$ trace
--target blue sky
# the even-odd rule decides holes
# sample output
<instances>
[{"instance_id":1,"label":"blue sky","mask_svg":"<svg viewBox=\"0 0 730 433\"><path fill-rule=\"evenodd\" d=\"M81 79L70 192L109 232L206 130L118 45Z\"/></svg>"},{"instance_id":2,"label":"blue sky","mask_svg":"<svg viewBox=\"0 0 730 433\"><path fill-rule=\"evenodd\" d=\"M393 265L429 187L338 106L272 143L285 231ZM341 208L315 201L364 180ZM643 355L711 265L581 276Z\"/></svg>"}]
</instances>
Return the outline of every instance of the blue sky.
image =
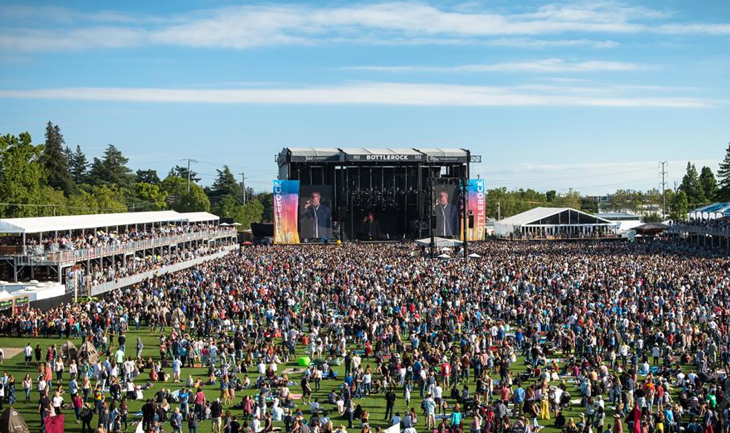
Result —
<instances>
[{"instance_id":1,"label":"blue sky","mask_svg":"<svg viewBox=\"0 0 730 433\"><path fill-rule=\"evenodd\" d=\"M687 160L717 168L730 138L730 2L722 0L696 2L676 1L617 2L613 1L521 2L495 0L482 2L225 2L203 1L149 2L106 2L72 1L53 3L20 2L0 5L0 132L30 131L39 143L47 120L60 124L68 145L80 145L91 156L98 156L110 142L128 154L133 168L152 167L164 174L183 158L195 158L204 184L211 183L216 168L227 162L236 173L244 171L254 189L267 191L277 171L273 156L286 146L387 147L465 147L484 158L474 169L492 187L576 190L593 195L621 188L645 189L659 186L658 161L669 160L669 183L681 179Z\"/></svg>"}]
</instances>

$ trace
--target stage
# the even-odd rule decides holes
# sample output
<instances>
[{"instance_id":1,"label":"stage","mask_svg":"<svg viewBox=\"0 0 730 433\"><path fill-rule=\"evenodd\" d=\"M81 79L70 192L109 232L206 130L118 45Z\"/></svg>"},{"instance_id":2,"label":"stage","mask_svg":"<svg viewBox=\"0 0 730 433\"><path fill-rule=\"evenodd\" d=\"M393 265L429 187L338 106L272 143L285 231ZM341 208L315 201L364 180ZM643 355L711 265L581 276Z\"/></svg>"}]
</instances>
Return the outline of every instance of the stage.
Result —
<instances>
[{"instance_id":1,"label":"stage","mask_svg":"<svg viewBox=\"0 0 730 433\"><path fill-rule=\"evenodd\" d=\"M472 157L467 149L436 149L395 148L381 149L351 148L284 148L276 158L279 169L278 181L299 181L297 212L299 243L330 241L356 241L399 242L431 236L431 230L436 230L435 235L446 237L459 237L462 221L467 220L465 203L462 197L469 175L469 169Z\"/></svg>"}]
</instances>

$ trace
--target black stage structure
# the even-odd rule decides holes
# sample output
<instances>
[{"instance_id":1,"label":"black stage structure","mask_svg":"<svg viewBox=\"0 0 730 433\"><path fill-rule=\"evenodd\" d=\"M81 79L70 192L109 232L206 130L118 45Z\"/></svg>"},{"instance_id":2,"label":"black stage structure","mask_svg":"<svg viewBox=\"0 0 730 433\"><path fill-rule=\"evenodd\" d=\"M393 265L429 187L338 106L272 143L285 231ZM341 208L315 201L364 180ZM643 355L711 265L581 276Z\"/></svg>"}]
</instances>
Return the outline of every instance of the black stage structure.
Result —
<instances>
[{"instance_id":1,"label":"black stage structure","mask_svg":"<svg viewBox=\"0 0 730 433\"><path fill-rule=\"evenodd\" d=\"M328 191L332 194L328 199L331 208L332 226L331 239L377 241L412 239L433 236L436 222L434 207L434 189L452 184L453 198L458 195L458 202L453 202L462 217L465 207L462 191L469 176L470 162L481 162L479 156L472 156L469 150L453 148L448 149L432 148L426 149L404 148L311 148L291 147L283 149L276 159L279 170L278 180L300 180L300 203L311 190ZM445 229L454 237L459 237L455 228ZM367 223L370 213L375 223Z\"/></svg>"}]
</instances>

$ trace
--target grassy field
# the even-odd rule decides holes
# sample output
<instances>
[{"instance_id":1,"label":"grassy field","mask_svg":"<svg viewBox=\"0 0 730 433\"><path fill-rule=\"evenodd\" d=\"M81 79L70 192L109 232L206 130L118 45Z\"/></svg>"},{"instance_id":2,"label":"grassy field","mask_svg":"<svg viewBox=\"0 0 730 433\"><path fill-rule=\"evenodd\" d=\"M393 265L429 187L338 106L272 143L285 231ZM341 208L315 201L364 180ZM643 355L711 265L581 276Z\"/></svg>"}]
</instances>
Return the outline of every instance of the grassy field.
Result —
<instances>
[{"instance_id":1,"label":"grassy field","mask_svg":"<svg viewBox=\"0 0 730 433\"><path fill-rule=\"evenodd\" d=\"M17 402L14 406L23 415L32 432L40 430L40 418L37 412L39 395L35 389L37 373L35 364L29 367L24 366L24 357L21 353L3 362L2 369L15 377ZM128 351L133 351L137 337L141 338L145 346L143 353L145 360L149 355L155 360L159 360L158 334L152 334L146 327L136 331L132 330L126 334ZM382 394L355 401L370 412L370 426L388 427L389 423L383 419L385 412L385 400ZM52 344L62 345L66 340L37 338L0 338L0 348L23 348L29 341L33 347L40 343L45 355L45 349ZM340 388L341 380L322 380L320 391L314 391L313 398L318 398L320 402L326 402L328 393L334 388ZM26 373L31 373L34 382L31 403L25 405L21 382ZM414 389L410 406L416 408L419 418L416 427L420 432L425 430L424 419L420 407L421 401L418 390ZM181 384L175 384L169 381L164 383L153 383L153 388L144 392L145 398L153 397L154 393L161 388L176 390L181 388ZM70 432L81 432L81 425L76 423L72 409L65 412L66 418L66 430ZM205 380L207 369L203 368L182 369L181 379L186 379L188 375ZM136 420L134 414L140 410L144 401L131 401L129 405L129 421ZM209 400L219 397L220 392L217 386L205 386L204 391ZM406 408L401 389L397 390L396 411L402 414ZM514 377L525 370L524 359L519 357L511 370ZM294 394L301 394L300 374L294 374L289 377L296 384L290 388ZM572 416L577 421L582 408L574 406L564 413L569 420ZM547 433L560 432L553 425L554 419L539 422L546 427L543 431ZM337 415L337 411L333 410L331 414L335 428L341 424L347 426L347 421ZM199 432L204 433L211 432L211 423L207 421L199 422ZM257 390L249 390L236 393L236 404L246 394L255 395ZM607 403L606 426L613 422L613 412ZM569 390L574 399L579 398L580 392L569 382ZM309 417L309 405L297 400L297 405ZM286 368L297 368L295 357L291 362L279 367L279 372ZM247 372L253 383L258 375L256 370L252 369ZM136 383L145 383L148 377L146 372L136 379ZM344 377L344 366L332 367L339 373L339 377ZM304 346L297 345L297 356L304 355ZM470 378L469 387L471 394L475 389L474 378ZM374 359L363 359L363 365L371 364L375 368ZM238 415L240 420L243 414L242 410L231 411L231 415ZM351 430L359 430L359 421L355 421ZM464 426L467 432L471 420L466 418ZM64 375L64 383L68 382L68 371ZM164 427L167 432L172 430L168 423ZM96 426L97 417L95 416L91 426ZM187 432L187 423L184 422L183 431ZM67 393L64 397L70 403L70 398ZM134 426L129 425L129 431L134 431ZM450 407L454 402L447 398ZM325 409L330 409L330 405L324 404ZM230 404L223 409L230 410ZM165 370L170 374L170 369ZM444 390L445 396L448 391Z\"/></svg>"}]
</instances>

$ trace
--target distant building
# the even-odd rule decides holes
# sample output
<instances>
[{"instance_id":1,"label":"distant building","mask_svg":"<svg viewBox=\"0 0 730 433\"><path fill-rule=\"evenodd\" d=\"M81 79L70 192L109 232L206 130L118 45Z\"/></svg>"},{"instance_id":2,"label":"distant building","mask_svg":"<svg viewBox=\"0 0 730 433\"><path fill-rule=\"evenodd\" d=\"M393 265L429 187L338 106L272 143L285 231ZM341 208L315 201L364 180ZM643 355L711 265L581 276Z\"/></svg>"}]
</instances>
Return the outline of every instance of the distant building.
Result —
<instances>
[{"instance_id":1,"label":"distant building","mask_svg":"<svg viewBox=\"0 0 730 433\"><path fill-rule=\"evenodd\" d=\"M636 215L628 213L596 213L595 216L615 223L617 226L617 232L620 233L626 232L642 224L641 216Z\"/></svg>"}]
</instances>

